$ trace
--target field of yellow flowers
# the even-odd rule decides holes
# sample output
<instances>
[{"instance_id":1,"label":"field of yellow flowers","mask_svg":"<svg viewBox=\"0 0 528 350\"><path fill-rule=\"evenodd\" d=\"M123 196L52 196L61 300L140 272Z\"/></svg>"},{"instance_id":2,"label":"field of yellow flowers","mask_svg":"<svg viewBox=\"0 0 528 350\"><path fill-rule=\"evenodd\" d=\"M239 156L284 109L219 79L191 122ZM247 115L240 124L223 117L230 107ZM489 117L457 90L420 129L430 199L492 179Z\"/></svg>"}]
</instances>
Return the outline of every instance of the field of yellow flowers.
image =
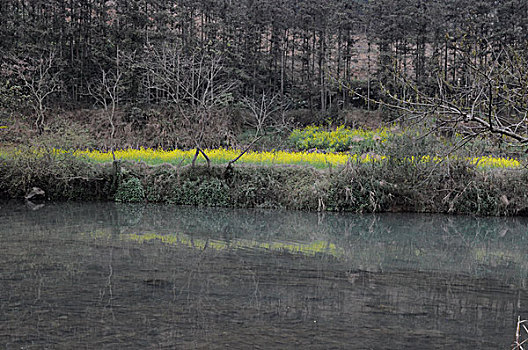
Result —
<instances>
[{"instance_id":1,"label":"field of yellow flowers","mask_svg":"<svg viewBox=\"0 0 528 350\"><path fill-rule=\"evenodd\" d=\"M255 152L249 151L237 162L247 164L264 166L283 165L308 165L319 169L344 165L348 162L356 162L367 163L384 161L386 157L371 153L359 154L337 153L276 151L262 152ZM133 149L119 150L114 152L116 159L131 161L142 161L149 165L155 165L165 163L176 165L185 165L190 164L195 154L195 149L166 151L161 149L141 149ZM521 163L516 159L488 156L468 158L469 163L480 169L501 168L521 168ZM240 154L240 150L228 149L204 150L213 164L226 164ZM74 151L75 155L97 163L109 162L113 160L112 152L92 151ZM417 161L424 162L440 162L442 158L425 156ZM197 163L205 163L205 159L201 156L197 158ZM417 162L415 158L410 158L409 162Z\"/></svg>"},{"instance_id":2,"label":"field of yellow flowers","mask_svg":"<svg viewBox=\"0 0 528 350\"><path fill-rule=\"evenodd\" d=\"M372 163L385 161L387 157L372 151L374 145L386 142L391 135L389 129L380 129L372 131L339 127L333 131L326 131L316 127L308 127L301 130L294 130L289 137L291 143L298 151L273 150L269 151L248 151L236 162L260 166L291 165L310 166L321 169L345 165L348 162ZM137 162L143 162L149 165L155 165L167 163L177 166L190 164L195 154L196 149L184 150L172 150L142 148L117 150L113 154L107 151L89 150L79 150L73 151L73 156L95 163L111 162L114 158L126 161ZM520 168L521 164L519 160L512 158L485 156L466 158L468 163L480 169L507 168ZM241 150L220 148L204 150L212 164L223 165L240 155ZM405 159L410 162L437 163L446 159L436 156L424 156L419 159L412 157ZM16 151L0 150L0 158L16 157ZM197 158L196 163L205 163L205 158L201 155ZM65 150L54 150L54 154L66 154ZM32 152L39 153L38 149Z\"/></svg>"},{"instance_id":3,"label":"field of yellow flowers","mask_svg":"<svg viewBox=\"0 0 528 350\"><path fill-rule=\"evenodd\" d=\"M248 151L237 163L242 163L265 166L276 165L309 165L318 168L325 168L329 166L336 166L345 164L350 158L350 155L344 153L294 152L280 151L258 152ZM114 152L116 159L120 159L130 161L142 161L150 165L155 165L165 163L176 165L186 165L191 163L195 153L195 149L187 150L176 150L168 151L160 149L142 149L133 149L119 150ZM214 149L205 151L213 164L226 164L239 155L242 151L231 149ZM74 154L96 162L105 162L112 161L113 156L110 152L92 151L76 151ZM205 163L205 159L200 155L197 159L197 163Z\"/></svg>"},{"instance_id":4,"label":"field of yellow flowers","mask_svg":"<svg viewBox=\"0 0 528 350\"><path fill-rule=\"evenodd\" d=\"M389 128L380 128L375 130L349 129L342 126L338 127L334 130L328 130L315 126L310 126L303 129L294 129L287 139L295 151L276 150L264 152L249 151L237 162L262 166L285 165L306 165L321 168L335 167L344 165L348 162L354 163L358 162L365 163L380 162L388 159L383 154L383 145L392 142L398 142L397 135ZM115 152L115 158L131 161L142 161L150 165L165 163L176 165L186 165L191 163L195 153L195 149L187 150L142 149L122 149ZM517 168L522 166L517 159L500 157L484 156L470 158L466 161L480 169L501 168ZM213 164L225 164L234 159L240 154L240 150L219 148L205 151ZM113 160L113 155L107 152L93 151L78 151L74 154L95 162L107 162ZM445 159L432 155L416 159L412 156L407 159L410 163L417 162L427 163L431 162L437 163ZM200 164L206 161L201 155L197 160Z\"/></svg>"}]
</instances>

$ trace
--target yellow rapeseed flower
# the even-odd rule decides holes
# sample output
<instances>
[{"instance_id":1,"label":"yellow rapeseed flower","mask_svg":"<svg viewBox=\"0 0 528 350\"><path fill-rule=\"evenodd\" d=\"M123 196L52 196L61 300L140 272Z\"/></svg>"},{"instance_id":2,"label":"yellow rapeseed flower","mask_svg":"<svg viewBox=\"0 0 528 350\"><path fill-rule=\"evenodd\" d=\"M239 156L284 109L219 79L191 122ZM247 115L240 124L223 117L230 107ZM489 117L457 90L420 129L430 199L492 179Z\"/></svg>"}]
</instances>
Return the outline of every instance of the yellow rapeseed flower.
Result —
<instances>
[{"instance_id":1,"label":"yellow rapeseed flower","mask_svg":"<svg viewBox=\"0 0 528 350\"><path fill-rule=\"evenodd\" d=\"M386 156L370 153L359 154L310 152L293 152L272 150L268 152L249 151L239 159L238 163L266 166L281 165L307 165L320 168L334 167L344 165L348 162L374 163L386 160ZM116 159L137 162L141 161L151 165L166 163L177 165L185 165L190 164L195 154L196 149L184 150L175 150L169 151L161 149L139 148L141 149L132 149L116 150L114 154ZM511 158L485 156L481 157L467 158L468 162L480 169L500 168L505 169L518 168L522 166L519 160ZM219 149L204 150L213 164L225 164L234 159L240 154L241 150L219 148ZM90 161L98 163L111 162L114 156L109 152L94 150L80 150L72 152L74 155ZM17 149L1 149L0 158L11 158L24 157L28 153ZM417 160L413 157L407 158L410 163L418 162L423 163L431 162L438 163L444 159L440 157L426 155ZM41 149L31 149L31 155L38 157L43 156L45 152ZM52 153L58 156L69 152L61 149L55 149ZM205 159L200 155L197 159L197 163L204 163Z\"/></svg>"},{"instance_id":2,"label":"yellow rapeseed flower","mask_svg":"<svg viewBox=\"0 0 528 350\"><path fill-rule=\"evenodd\" d=\"M382 161L387 157L369 153L360 155L343 153L301 152L275 151L262 152L250 151L237 161L241 163L263 165L309 165L319 168L343 165L348 161L364 163ZM140 148L134 149L118 150L114 152L116 159L132 161L143 161L151 165L163 163L180 164L185 165L191 162L197 150L176 150L168 151L161 149ZM482 157L468 158L469 163L475 165L480 169L499 168L517 168L522 165L518 160L509 158L484 156ZM226 164L240 154L241 150L219 148L219 149L204 150L213 164ZM92 151L75 151L74 155L83 156L90 160L97 162L108 162L113 160L112 152ZM421 157L420 162L440 162L443 158L428 155ZM201 163L206 162L201 155L196 160ZM418 161L413 157L409 158L410 163Z\"/></svg>"}]
</instances>

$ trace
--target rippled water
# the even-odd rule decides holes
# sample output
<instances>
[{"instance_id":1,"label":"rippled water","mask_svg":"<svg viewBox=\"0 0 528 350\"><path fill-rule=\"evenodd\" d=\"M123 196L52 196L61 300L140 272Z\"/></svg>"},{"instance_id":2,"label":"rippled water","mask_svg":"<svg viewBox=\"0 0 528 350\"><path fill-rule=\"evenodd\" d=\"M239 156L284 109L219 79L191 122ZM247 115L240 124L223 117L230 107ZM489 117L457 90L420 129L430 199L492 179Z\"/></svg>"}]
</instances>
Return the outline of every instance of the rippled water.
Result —
<instances>
[{"instance_id":1,"label":"rippled water","mask_svg":"<svg viewBox=\"0 0 528 350\"><path fill-rule=\"evenodd\" d=\"M407 214L362 215L176 207L164 205L133 206L108 203L50 204L36 211L17 203L2 203L0 214L0 348L13 349L189 348L194 349L236 348L383 349L511 349L517 316L528 318L527 278L528 274L528 220L524 218L484 218Z\"/></svg>"}]
</instances>

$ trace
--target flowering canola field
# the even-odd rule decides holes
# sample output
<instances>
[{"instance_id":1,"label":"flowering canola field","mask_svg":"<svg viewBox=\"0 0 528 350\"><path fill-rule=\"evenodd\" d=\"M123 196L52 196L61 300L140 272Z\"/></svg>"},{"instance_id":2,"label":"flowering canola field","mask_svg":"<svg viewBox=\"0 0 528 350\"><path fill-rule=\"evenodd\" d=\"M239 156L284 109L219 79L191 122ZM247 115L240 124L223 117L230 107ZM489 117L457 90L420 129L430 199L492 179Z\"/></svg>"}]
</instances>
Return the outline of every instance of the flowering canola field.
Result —
<instances>
[{"instance_id":1,"label":"flowering canola field","mask_svg":"<svg viewBox=\"0 0 528 350\"><path fill-rule=\"evenodd\" d=\"M370 153L361 154L337 153L299 152L278 151L262 152L249 151L236 162L263 166L282 165L307 165L319 168L324 168L345 165L348 161L365 163L380 162L386 159L386 157ZM190 164L195 154L195 150L174 150L170 151L159 149L141 149L118 150L114 152L116 159L131 161L142 161L150 165L166 163L177 165L183 165ZM498 168L518 168L522 165L518 160L509 158L485 156L467 159L470 163L481 169ZM239 155L241 151L232 149L220 149L204 150L213 164L225 164ZM113 160L112 152L92 151L75 151L74 155L81 157L94 162L109 162ZM426 162L439 162L442 158L425 156L419 161ZM205 159L200 155L197 159L197 163L205 163ZM416 162L415 158L409 161Z\"/></svg>"},{"instance_id":2,"label":"flowering canola field","mask_svg":"<svg viewBox=\"0 0 528 350\"><path fill-rule=\"evenodd\" d=\"M267 166L270 165L309 165L318 168L325 168L329 166L333 166L344 165L352 157L348 154L342 153L290 152L282 151L260 152L248 151L236 163L242 163ZM195 154L195 149L187 150L176 150L168 151L160 149L142 149L133 149L119 150L114 152L116 159L132 161L142 161L150 165L166 163L177 165L183 165L190 164ZM237 157L242 151L231 149L220 149L205 150L205 152L213 164L226 164ZM74 151L75 155L84 157L90 161L101 162L108 162L113 160L113 155L109 152L93 151ZM197 163L205 163L205 158L200 155L197 159ZM361 160L368 161L370 157L366 156ZM359 156L352 156L353 159Z\"/></svg>"},{"instance_id":3,"label":"flowering canola field","mask_svg":"<svg viewBox=\"0 0 528 350\"><path fill-rule=\"evenodd\" d=\"M383 153L383 148L378 147L396 135L389 129L383 128L375 130L349 129L341 126L331 132L315 125L301 129L296 129L289 135L289 142L297 151L274 150L267 152L248 151L236 162L261 166L288 165L312 166L316 168L325 168L345 165L347 162L376 163L386 161L386 157L379 153ZM184 150L170 150L141 148L117 150L114 153L94 150L78 150L70 152L59 149L55 149L50 152L55 155L66 154L75 156L90 162L100 163L111 162L114 158L129 161L144 162L150 165L168 163L177 166L190 164L195 154L196 149ZM469 163L480 169L505 168L520 168L521 164L517 159L487 156L466 159ZM240 155L241 150L218 148L205 151L212 164L226 164ZM28 154L18 149L0 149L0 158L11 158L16 159ZM432 155L418 159L411 157L404 159L410 163L437 163L446 159ZM46 153L41 149L31 149L30 153L37 157L42 156ZM196 163L205 163L205 158L200 154ZM390 142L398 142L397 139Z\"/></svg>"}]
</instances>

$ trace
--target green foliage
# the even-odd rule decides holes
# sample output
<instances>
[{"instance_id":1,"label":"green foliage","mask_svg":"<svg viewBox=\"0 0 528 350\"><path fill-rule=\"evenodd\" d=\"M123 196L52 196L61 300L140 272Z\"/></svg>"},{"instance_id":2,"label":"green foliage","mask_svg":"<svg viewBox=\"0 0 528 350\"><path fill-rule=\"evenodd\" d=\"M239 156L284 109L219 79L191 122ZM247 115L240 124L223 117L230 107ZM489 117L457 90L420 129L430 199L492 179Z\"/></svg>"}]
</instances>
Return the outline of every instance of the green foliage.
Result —
<instances>
[{"instance_id":1,"label":"green foliage","mask_svg":"<svg viewBox=\"0 0 528 350\"><path fill-rule=\"evenodd\" d=\"M253 167L242 167L233 169L232 179L230 179L233 189L233 199L236 206L243 207L276 207L278 202L277 197L278 190L277 192L278 183L277 172L272 169L263 167L261 172L255 172ZM276 203L271 206L270 203Z\"/></svg>"},{"instance_id":2,"label":"green foliage","mask_svg":"<svg viewBox=\"0 0 528 350\"><path fill-rule=\"evenodd\" d=\"M145 199L145 191L141 182L137 177L132 177L120 183L115 194L114 198L116 202L132 203L136 203L141 202Z\"/></svg>"},{"instance_id":3,"label":"green foliage","mask_svg":"<svg viewBox=\"0 0 528 350\"><path fill-rule=\"evenodd\" d=\"M230 205L230 199L229 188L223 180L213 177L209 178L187 179L181 182L179 186L175 187L171 200L178 204L201 206L226 206Z\"/></svg>"},{"instance_id":4,"label":"green foliage","mask_svg":"<svg viewBox=\"0 0 528 350\"><path fill-rule=\"evenodd\" d=\"M312 149L323 150L331 152L343 152L350 151L354 153L363 153L374 150L387 140L389 136L388 130L383 129L372 131L357 129L349 129L342 126L338 127L333 131L327 131L320 127L314 126L310 126L303 129L296 129L290 134L289 139L290 143L296 148L300 150L308 150Z\"/></svg>"},{"instance_id":5,"label":"green foliage","mask_svg":"<svg viewBox=\"0 0 528 350\"><path fill-rule=\"evenodd\" d=\"M4 73L5 74L0 74L0 110L19 110L27 105L29 97L25 94L23 85L19 82L17 82L15 78L11 77ZM11 75L15 73L12 71Z\"/></svg>"}]
</instances>

